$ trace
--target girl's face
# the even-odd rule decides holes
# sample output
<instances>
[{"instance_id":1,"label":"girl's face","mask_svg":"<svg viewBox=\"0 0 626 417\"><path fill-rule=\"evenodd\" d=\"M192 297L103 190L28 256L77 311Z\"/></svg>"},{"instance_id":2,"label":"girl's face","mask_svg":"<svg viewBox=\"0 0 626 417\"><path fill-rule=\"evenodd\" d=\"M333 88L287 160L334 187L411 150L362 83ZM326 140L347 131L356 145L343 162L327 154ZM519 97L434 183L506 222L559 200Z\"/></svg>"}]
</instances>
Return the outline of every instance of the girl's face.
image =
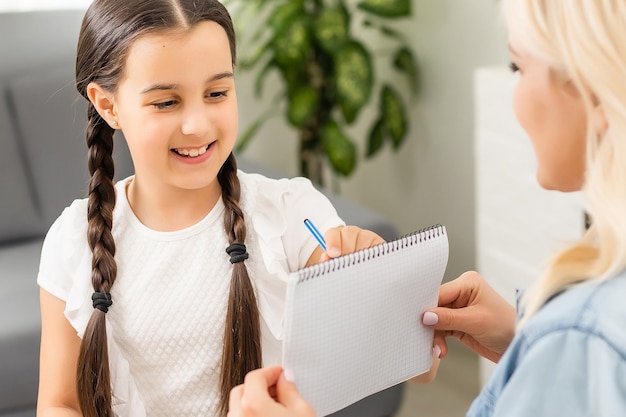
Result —
<instances>
[{"instance_id":1,"label":"girl's face","mask_svg":"<svg viewBox=\"0 0 626 417\"><path fill-rule=\"evenodd\" d=\"M513 106L517 119L530 138L537 160L537 180L542 187L549 190L570 191L579 190L583 184L585 167L585 148L587 117L584 105L579 93L571 83L556 76L544 62L523 52L511 42L512 67L521 74L513 94Z\"/></svg>"},{"instance_id":2,"label":"girl's face","mask_svg":"<svg viewBox=\"0 0 626 417\"><path fill-rule=\"evenodd\" d=\"M130 49L118 89L113 99L118 124L122 129L134 162L136 182L155 190L171 187L188 190L220 189L215 177L232 150L237 136L238 116L232 61L228 38L223 28L217 22L200 22L190 30L183 32L169 32L146 35L134 41Z\"/></svg>"}]
</instances>

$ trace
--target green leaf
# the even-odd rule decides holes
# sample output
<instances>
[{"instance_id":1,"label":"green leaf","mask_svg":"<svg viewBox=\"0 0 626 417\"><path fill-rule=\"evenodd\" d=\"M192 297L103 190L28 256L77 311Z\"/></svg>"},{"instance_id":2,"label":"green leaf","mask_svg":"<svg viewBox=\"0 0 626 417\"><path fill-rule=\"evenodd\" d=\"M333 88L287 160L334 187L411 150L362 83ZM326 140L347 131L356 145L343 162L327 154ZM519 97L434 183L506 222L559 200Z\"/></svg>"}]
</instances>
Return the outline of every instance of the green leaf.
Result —
<instances>
[{"instance_id":1,"label":"green leaf","mask_svg":"<svg viewBox=\"0 0 626 417\"><path fill-rule=\"evenodd\" d=\"M342 132L338 124L334 121L330 119L322 128L321 135L323 148L330 162L332 169L337 173L341 175L348 176L352 173L356 165L357 155L356 146L353 141Z\"/></svg>"},{"instance_id":2,"label":"green leaf","mask_svg":"<svg viewBox=\"0 0 626 417\"><path fill-rule=\"evenodd\" d=\"M332 7L322 10L314 22L314 33L322 48L328 52L333 53L343 46L348 41L349 17L347 10L342 7Z\"/></svg>"},{"instance_id":3,"label":"green leaf","mask_svg":"<svg viewBox=\"0 0 626 417\"><path fill-rule=\"evenodd\" d=\"M239 137L236 144L234 151L239 152L243 151L250 141L256 134L266 120L268 115L263 114L249 125L243 133Z\"/></svg>"},{"instance_id":4,"label":"green leaf","mask_svg":"<svg viewBox=\"0 0 626 417\"><path fill-rule=\"evenodd\" d=\"M369 53L361 43L356 41L351 41L342 48L334 55L335 63L335 79L337 100L347 123L350 124L355 120L360 110L368 101L371 95L373 81L374 77L373 70L372 59Z\"/></svg>"},{"instance_id":5,"label":"green leaf","mask_svg":"<svg viewBox=\"0 0 626 417\"><path fill-rule=\"evenodd\" d=\"M416 62L413 54L411 50L406 47L401 47L397 52L394 58L393 63L394 67L399 70L405 73L409 79L409 80L413 94L416 94L418 89L418 74Z\"/></svg>"},{"instance_id":6,"label":"green leaf","mask_svg":"<svg viewBox=\"0 0 626 417\"><path fill-rule=\"evenodd\" d=\"M295 93L301 86L306 85L312 85L308 77L308 73L306 71L306 67L302 66L294 65L289 66L279 66L280 74L282 78L282 82L285 86L286 93L284 94L287 98Z\"/></svg>"},{"instance_id":7,"label":"green leaf","mask_svg":"<svg viewBox=\"0 0 626 417\"><path fill-rule=\"evenodd\" d=\"M394 18L411 16L411 0L366 0L359 3L357 7L365 11L384 18Z\"/></svg>"},{"instance_id":8,"label":"green leaf","mask_svg":"<svg viewBox=\"0 0 626 417\"><path fill-rule=\"evenodd\" d=\"M251 123L247 127L244 131L239 137L236 144L234 149L235 153L243 151L247 146L250 140L256 135L258 131L262 126L271 116L276 116L278 113L277 108L276 106L270 107L266 110Z\"/></svg>"},{"instance_id":9,"label":"green leaf","mask_svg":"<svg viewBox=\"0 0 626 417\"><path fill-rule=\"evenodd\" d=\"M306 59L309 53L311 45L308 23L308 18L300 18L290 22L283 34L274 38L273 43L275 58L278 64L282 66L289 66L300 63Z\"/></svg>"},{"instance_id":10,"label":"green leaf","mask_svg":"<svg viewBox=\"0 0 626 417\"><path fill-rule=\"evenodd\" d=\"M267 22L277 36L281 35L293 20L306 14L302 0L290 0L273 10Z\"/></svg>"},{"instance_id":11,"label":"green leaf","mask_svg":"<svg viewBox=\"0 0 626 417\"><path fill-rule=\"evenodd\" d=\"M297 128L304 126L308 122L311 117L317 110L319 103L319 96L317 91L312 87L308 85L303 85L290 96L287 112L287 117L291 125Z\"/></svg>"},{"instance_id":12,"label":"green leaf","mask_svg":"<svg viewBox=\"0 0 626 417\"><path fill-rule=\"evenodd\" d=\"M271 42L264 42L263 44L259 45L251 55L247 57L240 60L238 67L244 70L248 70L256 66L261 59L269 50Z\"/></svg>"},{"instance_id":13,"label":"green leaf","mask_svg":"<svg viewBox=\"0 0 626 417\"><path fill-rule=\"evenodd\" d=\"M274 60L269 60L265 65L259 72L255 80L255 87L254 92L256 97L259 98L262 96L263 86L263 82L268 72L276 65Z\"/></svg>"},{"instance_id":14,"label":"green leaf","mask_svg":"<svg viewBox=\"0 0 626 417\"><path fill-rule=\"evenodd\" d=\"M387 135L386 127L382 119L380 119L375 122L370 131L367 142L368 146L367 148L366 157L371 157L380 151Z\"/></svg>"},{"instance_id":15,"label":"green leaf","mask_svg":"<svg viewBox=\"0 0 626 417\"><path fill-rule=\"evenodd\" d=\"M385 85L381 92L381 109L382 119L389 133L394 149L396 149L400 146L407 134L407 126L408 124L404 107L399 94L394 89L388 85Z\"/></svg>"},{"instance_id":16,"label":"green leaf","mask_svg":"<svg viewBox=\"0 0 626 417\"><path fill-rule=\"evenodd\" d=\"M385 25L381 25L379 28L381 33L384 35L397 40L404 42L404 36L399 32Z\"/></svg>"}]
</instances>

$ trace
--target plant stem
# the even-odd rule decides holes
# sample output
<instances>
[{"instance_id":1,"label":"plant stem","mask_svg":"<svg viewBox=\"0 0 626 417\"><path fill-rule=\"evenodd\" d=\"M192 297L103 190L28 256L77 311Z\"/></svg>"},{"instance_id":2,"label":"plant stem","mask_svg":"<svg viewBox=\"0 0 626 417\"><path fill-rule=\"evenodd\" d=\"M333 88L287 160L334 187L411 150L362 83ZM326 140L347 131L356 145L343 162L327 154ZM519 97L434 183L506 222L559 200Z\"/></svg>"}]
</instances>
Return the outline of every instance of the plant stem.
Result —
<instances>
[{"instance_id":1,"label":"plant stem","mask_svg":"<svg viewBox=\"0 0 626 417\"><path fill-rule=\"evenodd\" d=\"M300 171L301 175L308 178L316 185L323 188L324 183L322 173L322 155L319 149L319 132L315 133L312 129L302 129L300 133Z\"/></svg>"},{"instance_id":2,"label":"plant stem","mask_svg":"<svg viewBox=\"0 0 626 417\"><path fill-rule=\"evenodd\" d=\"M317 42L313 40L311 56L307 66L307 71L311 86L318 90L319 101L317 112L300 132L300 169L301 175L310 178L312 182L320 187L324 187L323 170L325 154L321 134L322 129L329 120L332 110L335 105L333 98L334 94L333 63L332 57L322 49ZM313 13L317 16L324 7L322 0L315 0Z\"/></svg>"}]
</instances>

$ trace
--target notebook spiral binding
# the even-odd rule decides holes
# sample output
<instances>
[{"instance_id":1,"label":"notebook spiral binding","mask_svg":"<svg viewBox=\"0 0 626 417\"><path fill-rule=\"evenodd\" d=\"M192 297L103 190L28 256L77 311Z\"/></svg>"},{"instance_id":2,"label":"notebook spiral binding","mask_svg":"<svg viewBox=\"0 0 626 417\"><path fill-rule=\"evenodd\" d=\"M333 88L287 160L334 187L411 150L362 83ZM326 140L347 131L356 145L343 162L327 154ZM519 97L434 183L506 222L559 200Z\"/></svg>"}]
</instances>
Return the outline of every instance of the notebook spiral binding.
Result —
<instances>
[{"instance_id":1,"label":"notebook spiral binding","mask_svg":"<svg viewBox=\"0 0 626 417\"><path fill-rule=\"evenodd\" d=\"M436 224L402 236L396 239L365 249L349 254L341 256L319 264L316 264L298 271L298 283L304 282L315 277L351 266L385 254L390 252L394 252L415 244L427 241L445 234L445 227L440 224Z\"/></svg>"}]
</instances>

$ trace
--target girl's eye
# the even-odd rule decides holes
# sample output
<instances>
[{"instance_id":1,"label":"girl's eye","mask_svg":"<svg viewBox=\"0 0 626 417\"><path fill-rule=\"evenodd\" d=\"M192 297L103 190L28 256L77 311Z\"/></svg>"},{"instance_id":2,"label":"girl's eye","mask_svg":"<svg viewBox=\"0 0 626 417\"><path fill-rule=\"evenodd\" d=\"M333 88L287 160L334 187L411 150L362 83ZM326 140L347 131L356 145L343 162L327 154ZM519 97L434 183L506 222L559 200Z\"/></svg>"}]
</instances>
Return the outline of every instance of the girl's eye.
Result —
<instances>
[{"instance_id":1,"label":"girl's eye","mask_svg":"<svg viewBox=\"0 0 626 417\"><path fill-rule=\"evenodd\" d=\"M512 61L509 65L510 70L514 73L519 71L519 67L513 62Z\"/></svg>"},{"instance_id":2,"label":"girl's eye","mask_svg":"<svg viewBox=\"0 0 626 417\"><path fill-rule=\"evenodd\" d=\"M166 109L173 106L176 102L173 100L169 100L167 101L153 104L154 107L160 110Z\"/></svg>"},{"instance_id":3,"label":"girl's eye","mask_svg":"<svg viewBox=\"0 0 626 417\"><path fill-rule=\"evenodd\" d=\"M215 98L226 97L227 95L227 91L220 91L216 92L213 92L208 94L209 98Z\"/></svg>"}]
</instances>

